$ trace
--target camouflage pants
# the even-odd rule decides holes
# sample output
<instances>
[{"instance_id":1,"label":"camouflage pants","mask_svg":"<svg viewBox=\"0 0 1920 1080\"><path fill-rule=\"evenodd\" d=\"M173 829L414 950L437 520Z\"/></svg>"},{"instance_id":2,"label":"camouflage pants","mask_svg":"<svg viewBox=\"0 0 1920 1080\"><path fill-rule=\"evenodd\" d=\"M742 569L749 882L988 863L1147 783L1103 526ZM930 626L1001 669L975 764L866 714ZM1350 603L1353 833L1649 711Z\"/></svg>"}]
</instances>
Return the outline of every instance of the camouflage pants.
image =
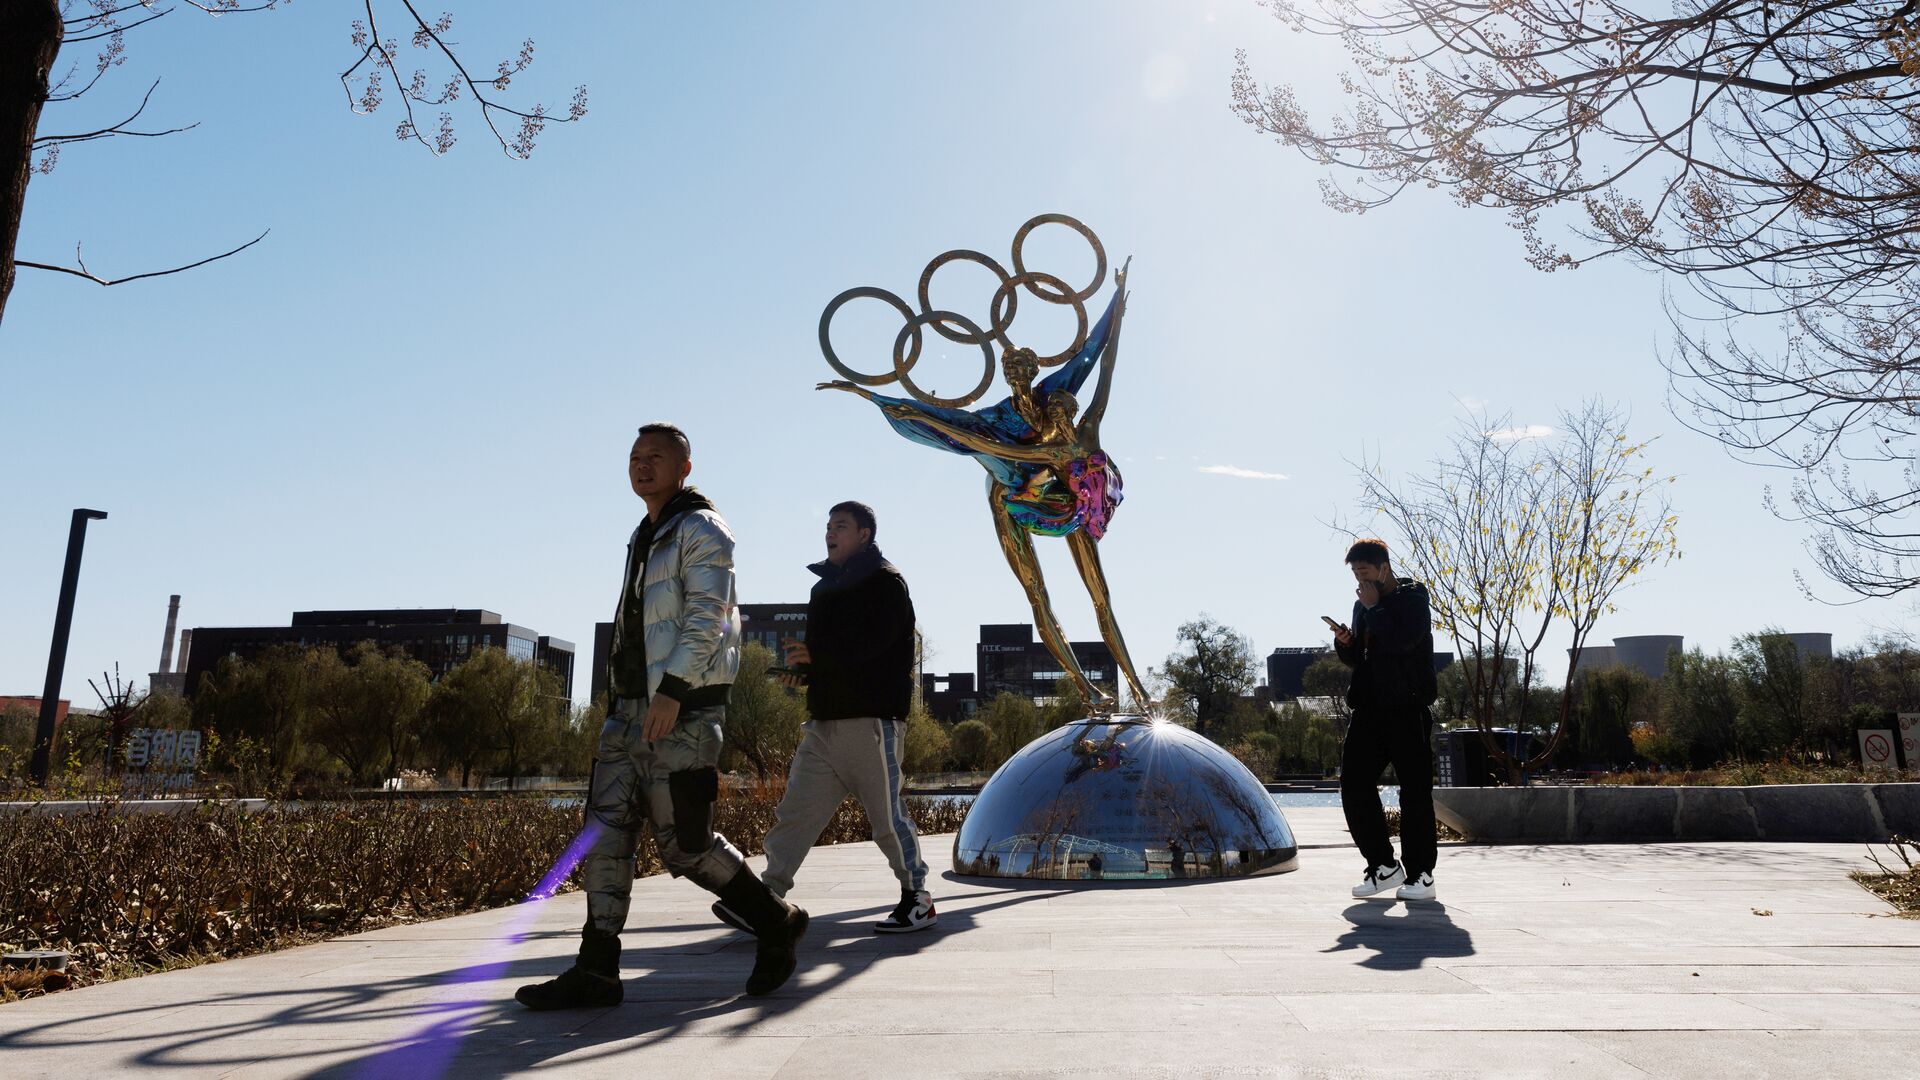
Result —
<instances>
[{"instance_id":1,"label":"camouflage pants","mask_svg":"<svg viewBox=\"0 0 1920 1080\"><path fill-rule=\"evenodd\" d=\"M642 826L650 828L661 859L672 876L686 877L710 891L719 891L744 866L742 854L711 828L713 804L717 796L717 763L721 748L725 705L683 710L674 729L664 739L648 742L640 737L646 702L621 699L602 729L586 807L587 827L594 833L582 863L588 899L588 931L617 936L626 922L635 871L635 854Z\"/></svg>"}]
</instances>

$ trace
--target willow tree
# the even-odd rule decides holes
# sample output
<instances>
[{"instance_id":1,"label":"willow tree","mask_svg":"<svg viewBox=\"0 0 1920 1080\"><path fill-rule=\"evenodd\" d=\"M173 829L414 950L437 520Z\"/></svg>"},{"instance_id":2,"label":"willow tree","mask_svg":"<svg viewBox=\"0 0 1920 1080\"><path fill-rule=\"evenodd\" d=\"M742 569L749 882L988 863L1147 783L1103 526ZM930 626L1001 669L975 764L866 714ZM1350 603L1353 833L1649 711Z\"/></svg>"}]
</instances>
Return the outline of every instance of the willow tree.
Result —
<instances>
[{"instance_id":1,"label":"willow tree","mask_svg":"<svg viewBox=\"0 0 1920 1080\"><path fill-rule=\"evenodd\" d=\"M1536 690L1548 658L1564 645L1568 684L1591 631L1602 616L1615 610L1614 598L1646 571L1679 556L1667 476L1658 475L1646 462L1650 441L1630 441L1622 413L1598 401L1562 414L1560 430L1543 433L1471 416L1429 473L1397 482L1375 462L1360 468L1366 508L1382 516L1401 541L1394 548L1396 566L1426 584L1437 629L1453 640L1469 707L1489 754L1508 769L1514 781L1550 762L1566 737L1572 694L1558 695L1557 716L1535 715ZM1537 754L1513 754L1492 737L1496 718L1545 731L1544 745Z\"/></svg>"},{"instance_id":2,"label":"willow tree","mask_svg":"<svg viewBox=\"0 0 1920 1080\"><path fill-rule=\"evenodd\" d=\"M1920 0L1868 4L1848 0L1678 0L1650 5L1617 0L1264 0L1291 29L1339 38L1353 60L1339 116L1315 120L1291 86L1262 84L1242 53L1232 83L1233 109L1247 123L1336 172L1322 187L1330 206L1356 214L1386 204L1410 189L1444 189L1459 205L1502 212L1520 235L1528 261L1543 271L1567 270L1606 256L1626 256L1691 288L1668 291L1675 344L1666 357L1680 417L1743 457L1792 470L1791 497L1769 505L1811 527L1809 550L1826 576L1858 595L1889 595L1920 585L1920 476L1913 467L1920 392L1920 289L1915 238L1920 201Z\"/></svg>"},{"instance_id":3,"label":"willow tree","mask_svg":"<svg viewBox=\"0 0 1920 1080\"><path fill-rule=\"evenodd\" d=\"M345 657L330 647L308 652L309 736L336 758L347 771L352 784L366 785L398 776L400 770L410 764L430 694L431 669L398 648L384 649L371 640L355 644Z\"/></svg>"},{"instance_id":4,"label":"willow tree","mask_svg":"<svg viewBox=\"0 0 1920 1080\"><path fill-rule=\"evenodd\" d=\"M1203 613L1199 617L1182 624L1176 632L1178 648L1167 657L1163 666L1149 673L1165 686L1164 703L1169 715L1204 736L1231 712L1242 696L1251 692L1259 674L1251 642L1245 635Z\"/></svg>"},{"instance_id":5,"label":"willow tree","mask_svg":"<svg viewBox=\"0 0 1920 1080\"><path fill-rule=\"evenodd\" d=\"M729 754L736 754L752 766L762 785L787 770L800 742L808 715L803 697L778 685L769 670L777 664L773 653L758 642L749 642L741 649L739 665L730 693L724 723L724 745Z\"/></svg>"},{"instance_id":6,"label":"willow tree","mask_svg":"<svg viewBox=\"0 0 1920 1080\"><path fill-rule=\"evenodd\" d=\"M514 789L518 778L556 749L569 719L568 701L560 692L559 676L542 664L515 656L503 649L489 645L474 649L467 659L443 676L433 689L433 740L451 763L461 767L464 786L476 764L489 760L505 772L508 789Z\"/></svg>"}]
</instances>

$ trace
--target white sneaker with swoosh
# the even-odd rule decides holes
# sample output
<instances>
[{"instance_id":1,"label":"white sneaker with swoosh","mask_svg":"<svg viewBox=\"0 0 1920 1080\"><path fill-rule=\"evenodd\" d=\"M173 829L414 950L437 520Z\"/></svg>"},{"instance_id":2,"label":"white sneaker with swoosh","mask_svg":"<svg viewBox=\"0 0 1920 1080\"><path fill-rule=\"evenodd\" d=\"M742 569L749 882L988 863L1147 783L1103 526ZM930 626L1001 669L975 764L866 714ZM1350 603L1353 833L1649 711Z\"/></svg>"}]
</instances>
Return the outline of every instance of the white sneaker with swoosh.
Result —
<instances>
[{"instance_id":1,"label":"white sneaker with swoosh","mask_svg":"<svg viewBox=\"0 0 1920 1080\"><path fill-rule=\"evenodd\" d=\"M1434 900L1437 894L1431 872L1424 872L1399 887L1396 894L1397 899L1404 901L1425 900Z\"/></svg>"},{"instance_id":2,"label":"white sneaker with swoosh","mask_svg":"<svg viewBox=\"0 0 1920 1080\"><path fill-rule=\"evenodd\" d=\"M903 891L901 900L888 918L872 927L876 933L907 933L931 928L937 922L937 914L931 894L925 890Z\"/></svg>"},{"instance_id":3,"label":"white sneaker with swoosh","mask_svg":"<svg viewBox=\"0 0 1920 1080\"><path fill-rule=\"evenodd\" d=\"M1375 866L1368 869L1361 883L1354 886L1351 891L1353 898L1370 898L1403 884L1406 880L1406 872L1403 864L1396 863L1390 866Z\"/></svg>"}]
</instances>

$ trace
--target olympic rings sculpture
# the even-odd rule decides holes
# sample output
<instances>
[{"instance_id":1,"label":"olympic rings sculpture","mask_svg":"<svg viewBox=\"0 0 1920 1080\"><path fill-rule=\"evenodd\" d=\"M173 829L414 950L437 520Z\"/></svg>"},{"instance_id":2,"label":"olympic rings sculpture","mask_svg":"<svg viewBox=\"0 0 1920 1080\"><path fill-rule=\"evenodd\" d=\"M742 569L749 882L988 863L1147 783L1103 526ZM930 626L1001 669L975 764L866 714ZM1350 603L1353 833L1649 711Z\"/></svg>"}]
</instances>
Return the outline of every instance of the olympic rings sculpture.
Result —
<instances>
[{"instance_id":1,"label":"olympic rings sculpture","mask_svg":"<svg viewBox=\"0 0 1920 1080\"><path fill-rule=\"evenodd\" d=\"M1057 354L1035 357L1040 367L1058 366L1074 356L1085 344L1090 327L1085 302L1094 295L1106 277L1107 261L1099 238L1081 222L1064 214L1041 214L1024 223L1014 236L1011 253L1012 273L987 254L968 249L954 249L941 253L928 263L918 281L916 309L891 291L871 286L852 287L835 296L824 309L819 324L819 341L824 357L835 372L855 384L872 387L899 383L914 399L937 407L962 408L983 397L992 384L995 371L994 344L1009 352L1016 348L1007 334L1015 320L1021 289L1039 301L1073 308L1078 326L1072 343ZM875 375L859 373L843 363L832 348L829 331L834 316L846 303L860 299L878 299L895 309L905 321L892 349L892 370ZM942 398L919 389L910 376L923 350L923 326L955 344L980 346L984 359L984 372L976 387L959 398ZM1076 291L1058 276L1026 268L1022 248L1031 231L1044 224L1062 224L1088 240L1097 262L1091 283ZM955 261L977 263L992 272L999 281L989 303L986 327L960 313L932 308L929 287L938 269Z\"/></svg>"}]
</instances>

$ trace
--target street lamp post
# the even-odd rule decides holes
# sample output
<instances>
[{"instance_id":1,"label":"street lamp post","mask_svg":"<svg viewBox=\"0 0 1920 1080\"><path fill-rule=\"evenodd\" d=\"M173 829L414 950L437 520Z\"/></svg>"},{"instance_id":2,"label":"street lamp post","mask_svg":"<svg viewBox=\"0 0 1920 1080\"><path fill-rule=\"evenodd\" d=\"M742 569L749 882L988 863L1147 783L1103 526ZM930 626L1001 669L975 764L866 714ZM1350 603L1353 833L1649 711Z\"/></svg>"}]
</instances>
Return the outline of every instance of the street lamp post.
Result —
<instances>
[{"instance_id":1,"label":"street lamp post","mask_svg":"<svg viewBox=\"0 0 1920 1080\"><path fill-rule=\"evenodd\" d=\"M88 520L105 520L108 516L106 512L76 507L72 513L68 545L57 609L48 667L31 762L32 780L43 788L49 780L52 748L60 694L86 528Z\"/></svg>"}]
</instances>

